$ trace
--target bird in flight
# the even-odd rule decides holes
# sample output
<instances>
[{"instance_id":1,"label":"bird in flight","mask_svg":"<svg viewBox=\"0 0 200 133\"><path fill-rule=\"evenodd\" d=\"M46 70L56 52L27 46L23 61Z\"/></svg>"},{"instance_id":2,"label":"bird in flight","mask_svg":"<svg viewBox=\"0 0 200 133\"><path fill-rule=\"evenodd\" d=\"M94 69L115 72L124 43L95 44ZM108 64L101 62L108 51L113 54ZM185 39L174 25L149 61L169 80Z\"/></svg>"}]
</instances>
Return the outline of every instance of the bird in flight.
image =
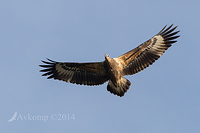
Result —
<instances>
[{"instance_id":1,"label":"bird in flight","mask_svg":"<svg viewBox=\"0 0 200 133\"><path fill-rule=\"evenodd\" d=\"M44 72L43 76L48 76L47 80L52 78L64 81L81 85L87 85L91 86L104 84L105 82L109 81L107 86L107 90L111 93L118 96L122 97L126 93L132 83L127 79L122 76L128 75L132 75L137 73L143 70L160 58L163 54L173 43L177 42L176 39L180 36L176 34L180 31L174 31L178 26L173 27L173 24L168 27L165 26L159 33L147 41L143 43L137 47L122 55L116 58L111 58L105 53L105 60L101 62L80 63L72 62L58 62L48 59L48 61L42 61L46 65L39 65L45 69L39 71Z\"/></svg>"}]
</instances>

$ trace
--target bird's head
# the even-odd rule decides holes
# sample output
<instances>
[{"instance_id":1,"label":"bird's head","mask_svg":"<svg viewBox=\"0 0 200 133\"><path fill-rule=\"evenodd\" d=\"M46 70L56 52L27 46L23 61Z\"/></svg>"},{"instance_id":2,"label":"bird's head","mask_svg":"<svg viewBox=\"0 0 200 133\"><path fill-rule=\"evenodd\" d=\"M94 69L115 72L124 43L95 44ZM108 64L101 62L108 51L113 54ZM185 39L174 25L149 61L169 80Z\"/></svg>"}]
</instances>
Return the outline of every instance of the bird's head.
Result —
<instances>
[{"instance_id":1,"label":"bird's head","mask_svg":"<svg viewBox=\"0 0 200 133\"><path fill-rule=\"evenodd\" d=\"M110 56L106 54L105 55L105 60L109 62L113 59L111 58L110 57Z\"/></svg>"},{"instance_id":2,"label":"bird's head","mask_svg":"<svg viewBox=\"0 0 200 133\"><path fill-rule=\"evenodd\" d=\"M105 59L111 58L109 56L109 55L105 54Z\"/></svg>"}]
</instances>

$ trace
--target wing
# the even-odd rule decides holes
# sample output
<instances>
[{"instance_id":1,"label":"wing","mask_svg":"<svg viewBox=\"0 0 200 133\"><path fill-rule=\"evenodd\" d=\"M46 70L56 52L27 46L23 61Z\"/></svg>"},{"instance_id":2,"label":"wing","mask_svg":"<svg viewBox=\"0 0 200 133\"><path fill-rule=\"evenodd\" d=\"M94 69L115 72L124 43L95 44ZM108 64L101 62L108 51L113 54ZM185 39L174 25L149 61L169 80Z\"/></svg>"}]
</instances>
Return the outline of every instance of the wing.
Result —
<instances>
[{"instance_id":1,"label":"wing","mask_svg":"<svg viewBox=\"0 0 200 133\"><path fill-rule=\"evenodd\" d=\"M116 60L122 65L123 69L123 74L126 75L131 75L137 73L141 71L147 67L152 64L163 55L163 54L171 45L172 44L176 42L176 40L174 40L180 36L175 35L180 31L173 32L177 27L172 28L173 24L167 28L166 27L166 26L156 35L152 38L144 43L140 45L134 49L126 53L115 59Z\"/></svg>"},{"instance_id":2,"label":"wing","mask_svg":"<svg viewBox=\"0 0 200 133\"><path fill-rule=\"evenodd\" d=\"M48 79L54 78L55 79L62 80L67 82L74 83L82 85L97 85L105 83L109 79L106 72L104 68L104 62L90 63L66 63L56 62L49 59L48 58L49 62L43 61L41 62L45 63L45 65L41 65L39 66L46 68L42 70L39 71L44 72L46 72L41 76L49 76Z\"/></svg>"}]
</instances>

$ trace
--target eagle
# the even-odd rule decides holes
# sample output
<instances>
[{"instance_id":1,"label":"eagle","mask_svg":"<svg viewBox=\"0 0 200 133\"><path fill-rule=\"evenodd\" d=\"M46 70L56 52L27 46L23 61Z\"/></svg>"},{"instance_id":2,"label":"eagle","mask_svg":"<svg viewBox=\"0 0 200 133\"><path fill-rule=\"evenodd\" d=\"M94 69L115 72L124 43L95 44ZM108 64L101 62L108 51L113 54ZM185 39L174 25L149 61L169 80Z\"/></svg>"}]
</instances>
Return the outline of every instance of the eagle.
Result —
<instances>
[{"instance_id":1,"label":"eagle","mask_svg":"<svg viewBox=\"0 0 200 133\"><path fill-rule=\"evenodd\" d=\"M122 97L126 93L132 83L127 79L123 76L132 75L137 73L143 70L154 63L158 59L162 56L165 51L174 43L177 42L178 35L176 34L180 31L174 31L178 27L173 25L168 26L170 27L165 26L160 32L150 39L137 47L122 55L116 58L112 58L105 53L105 60L101 62L78 63L76 62L59 62L51 60L47 58L48 61L41 61L45 64L39 66L44 68L39 72L44 72L43 76L48 76L47 79L56 79L75 84L92 86L99 85L103 84L108 81L107 90L111 93L118 96Z\"/></svg>"}]
</instances>

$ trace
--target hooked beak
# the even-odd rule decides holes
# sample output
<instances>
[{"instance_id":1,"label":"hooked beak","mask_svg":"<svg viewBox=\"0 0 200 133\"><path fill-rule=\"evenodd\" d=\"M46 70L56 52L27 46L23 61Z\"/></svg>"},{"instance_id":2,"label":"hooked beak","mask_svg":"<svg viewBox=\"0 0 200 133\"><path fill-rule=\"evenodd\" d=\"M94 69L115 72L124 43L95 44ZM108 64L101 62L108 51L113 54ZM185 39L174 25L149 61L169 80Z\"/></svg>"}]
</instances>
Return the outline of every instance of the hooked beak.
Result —
<instances>
[{"instance_id":1,"label":"hooked beak","mask_svg":"<svg viewBox=\"0 0 200 133\"><path fill-rule=\"evenodd\" d=\"M109 57L106 53L105 56L105 57Z\"/></svg>"}]
</instances>

